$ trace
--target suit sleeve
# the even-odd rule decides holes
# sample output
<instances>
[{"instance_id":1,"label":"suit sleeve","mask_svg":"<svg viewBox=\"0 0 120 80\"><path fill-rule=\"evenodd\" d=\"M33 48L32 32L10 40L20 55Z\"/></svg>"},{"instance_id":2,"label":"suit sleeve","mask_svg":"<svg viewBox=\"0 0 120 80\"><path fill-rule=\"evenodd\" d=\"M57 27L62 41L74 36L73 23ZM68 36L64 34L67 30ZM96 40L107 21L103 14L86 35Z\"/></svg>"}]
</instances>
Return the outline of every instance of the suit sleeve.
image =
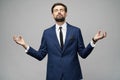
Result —
<instances>
[{"instance_id":1,"label":"suit sleeve","mask_svg":"<svg viewBox=\"0 0 120 80\"><path fill-rule=\"evenodd\" d=\"M45 33L44 31L43 36L41 42L41 44L39 50L37 51L31 47L30 48L27 53L29 55L39 60L41 60L45 57L48 52L47 51L47 46L45 38Z\"/></svg>"},{"instance_id":2,"label":"suit sleeve","mask_svg":"<svg viewBox=\"0 0 120 80\"><path fill-rule=\"evenodd\" d=\"M80 28L78 31L78 37L77 35L78 43L78 51L79 55L83 58L85 58L92 52L93 48L90 43L86 46L88 47L85 47L82 35Z\"/></svg>"}]
</instances>

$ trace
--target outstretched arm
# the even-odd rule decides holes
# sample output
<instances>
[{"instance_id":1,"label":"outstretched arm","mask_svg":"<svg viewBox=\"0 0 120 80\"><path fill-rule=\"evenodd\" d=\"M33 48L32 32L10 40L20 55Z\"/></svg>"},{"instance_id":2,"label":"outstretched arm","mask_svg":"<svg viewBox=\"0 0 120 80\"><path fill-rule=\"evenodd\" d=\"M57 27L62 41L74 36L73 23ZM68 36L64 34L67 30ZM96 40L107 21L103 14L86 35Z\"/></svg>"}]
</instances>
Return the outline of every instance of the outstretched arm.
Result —
<instances>
[{"instance_id":1,"label":"outstretched arm","mask_svg":"<svg viewBox=\"0 0 120 80\"><path fill-rule=\"evenodd\" d=\"M86 58L92 51L94 47L91 45L94 45L97 41L102 39L106 37L107 35L107 33L106 32L98 31L92 39L91 43L89 44L87 44L89 45L85 48L82 37L80 30L79 30L78 34L79 32L78 43L79 41L78 46L78 51L80 55L82 58Z\"/></svg>"},{"instance_id":2,"label":"outstretched arm","mask_svg":"<svg viewBox=\"0 0 120 80\"><path fill-rule=\"evenodd\" d=\"M37 51L31 47L27 45L22 36L13 36L13 40L18 44L24 47L27 51L26 53L31 56L39 60L41 60L46 56L47 52L46 44L44 39L42 39L41 45L39 50Z\"/></svg>"}]
</instances>

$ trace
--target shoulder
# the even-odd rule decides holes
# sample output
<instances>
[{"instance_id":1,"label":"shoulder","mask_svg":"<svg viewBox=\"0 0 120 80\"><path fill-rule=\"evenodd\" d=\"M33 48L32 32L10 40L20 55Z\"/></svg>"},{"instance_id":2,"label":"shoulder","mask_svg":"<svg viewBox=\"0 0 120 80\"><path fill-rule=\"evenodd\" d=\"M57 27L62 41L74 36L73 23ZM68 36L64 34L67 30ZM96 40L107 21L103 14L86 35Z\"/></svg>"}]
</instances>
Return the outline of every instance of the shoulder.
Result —
<instances>
[{"instance_id":1,"label":"shoulder","mask_svg":"<svg viewBox=\"0 0 120 80\"><path fill-rule=\"evenodd\" d=\"M81 31L81 29L77 26L72 25L68 23L67 24L68 28L71 28L72 30Z\"/></svg>"},{"instance_id":2,"label":"shoulder","mask_svg":"<svg viewBox=\"0 0 120 80\"><path fill-rule=\"evenodd\" d=\"M47 33L48 34L54 31L55 29L55 25L51 26L49 28L45 29L43 33L46 34Z\"/></svg>"}]
</instances>

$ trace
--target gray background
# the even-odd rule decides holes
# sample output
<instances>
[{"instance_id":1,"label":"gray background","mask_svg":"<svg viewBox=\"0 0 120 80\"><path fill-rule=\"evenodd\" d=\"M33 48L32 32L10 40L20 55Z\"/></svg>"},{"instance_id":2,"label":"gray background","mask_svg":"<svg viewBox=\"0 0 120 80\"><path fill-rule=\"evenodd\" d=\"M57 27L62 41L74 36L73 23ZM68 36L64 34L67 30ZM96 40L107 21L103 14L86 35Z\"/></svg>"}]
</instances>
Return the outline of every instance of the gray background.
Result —
<instances>
[{"instance_id":1,"label":"gray background","mask_svg":"<svg viewBox=\"0 0 120 80\"><path fill-rule=\"evenodd\" d=\"M120 0L42 0L0 0L0 80L45 80L46 76L46 68L47 56L41 61L39 61L27 55L22 47L17 45L12 39L13 35L22 35L27 43L33 47L37 50L39 48L42 35L43 31L47 28L54 24L54 20L52 17L50 9L54 2L62 2L67 5L68 9L68 13L67 20L70 24L77 26L81 29L85 44L86 46L90 41L91 39L98 30L106 31L108 34L107 38L102 40L97 43L95 48L91 55L86 59L80 59L84 80L120 80L120 55L119 51L120 47L120 38L119 34L120 20Z\"/></svg>"}]
</instances>

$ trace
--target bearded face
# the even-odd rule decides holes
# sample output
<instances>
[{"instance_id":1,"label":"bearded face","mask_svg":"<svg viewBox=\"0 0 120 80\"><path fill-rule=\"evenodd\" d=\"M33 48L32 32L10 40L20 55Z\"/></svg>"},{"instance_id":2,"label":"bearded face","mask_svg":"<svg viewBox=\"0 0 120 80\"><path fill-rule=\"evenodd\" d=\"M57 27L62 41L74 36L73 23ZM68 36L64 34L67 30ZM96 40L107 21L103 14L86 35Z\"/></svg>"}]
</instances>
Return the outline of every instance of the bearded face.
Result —
<instances>
[{"instance_id":1,"label":"bearded face","mask_svg":"<svg viewBox=\"0 0 120 80\"><path fill-rule=\"evenodd\" d=\"M59 6L54 7L53 12L53 16L56 22L64 22L66 17L67 12L66 14L64 7L59 5Z\"/></svg>"}]
</instances>

